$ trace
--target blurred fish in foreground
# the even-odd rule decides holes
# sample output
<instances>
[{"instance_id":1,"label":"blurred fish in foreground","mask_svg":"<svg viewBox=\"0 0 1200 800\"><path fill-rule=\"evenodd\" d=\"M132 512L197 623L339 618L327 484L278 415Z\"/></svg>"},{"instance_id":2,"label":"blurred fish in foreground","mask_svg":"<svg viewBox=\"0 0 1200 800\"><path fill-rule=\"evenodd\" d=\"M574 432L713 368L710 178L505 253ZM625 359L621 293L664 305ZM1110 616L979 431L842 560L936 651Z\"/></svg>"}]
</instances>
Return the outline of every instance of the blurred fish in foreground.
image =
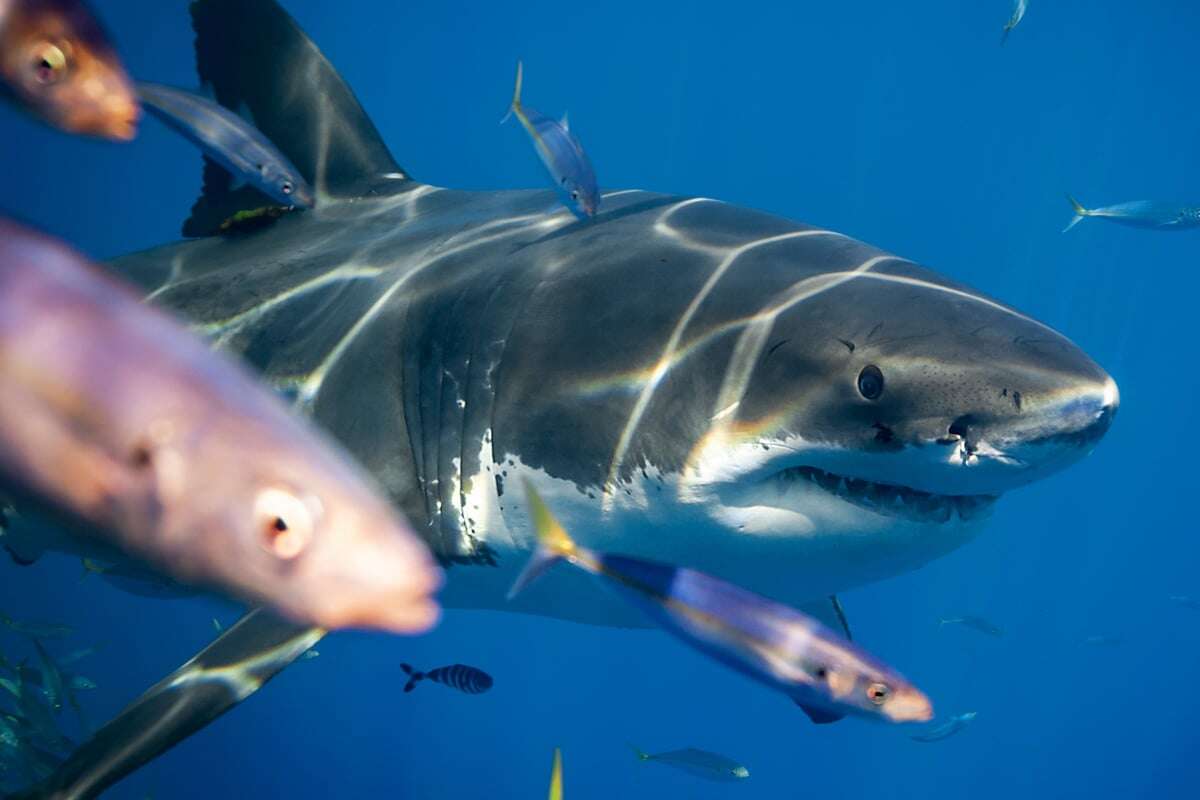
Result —
<instances>
[{"instance_id":1,"label":"blurred fish in foreground","mask_svg":"<svg viewBox=\"0 0 1200 800\"><path fill-rule=\"evenodd\" d=\"M309 208L316 202L313 190L295 166L266 137L243 118L211 100L173 87L143 82L137 86L139 95L148 110L166 124L200 147L207 157L221 165L236 179L244 180L274 200L286 206Z\"/></svg>"},{"instance_id":2,"label":"blurred fish in foreground","mask_svg":"<svg viewBox=\"0 0 1200 800\"><path fill-rule=\"evenodd\" d=\"M0 0L0 95L14 101L36 117L65 131L127 141L135 137L139 111L135 95L127 75L102 27L81 0Z\"/></svg>"},{"instance_id":3,"label":"blurred fish in foreground","mask_svg":"<svg viewBox=\"0 0 1200 800\"><path fill-rule=\"evenodd\" d=\"M269 603L291 617L325 627L367 626L405 632L424 631L437 621L438 607L430 596L442 579L425 546L372 488L373 484L351 459L298 418L247 373L61 245L14 224L0 222L0 473L24 499L91 536L96 528L113 543L186 581L212 583L242 598Z\"/></svg>"},{"instance_id":4,"label":"blurred fish in foreground","mask_svg":"<svg viewBox=\"0 0 1200 800\"><path fill-rule=\"evenodd\" d=\"M514 114L528 133L557 190L570 210L581 219L596 215L600 201L599 190L592 166L580 142L570 131L566 116L558 122L534 110L524 107L521 102L523 71L522 63L518 61L513 100L502 123Z\"/></svg>"},{"instance_id":5,"label":"blurred fish in foreground","mask_svg":"<svg viewBox=\"0 0 1200 800\"><path fill-rule=\"evenodd\" d=\"M1072 195L1067 196L1075 215L1062 232L1069 231L1085 218L1093 217L1103 219L1129 227L1158 230L1184 230L1200 227L1200 207L1189 206L1153 201L1132 201L1109 206L1089 209L1080 204Z\"/></svg>"},{"instance_id":6,"label":"blurred fish in foreground","mask_svg":"<svg viewBox=\"0 0 1200 800\"><path fill-rule=\"evenodd\" d=\"M966 728L969 723L975 719L978 713L972 711L953 716L947 721L910 737L915 741L925 743L938 742L958 733Z\"/></svg>"},{"instance_id":7,"label":"blurred fish in foreground","mask_svg":"<svg viewBox=\"0 0 1200 800\"><path fill-rule=\"evenodd\" d=\"M689 748L656 754L649 754L631 745L639 761L650 761L666 765L704 779L716 781L736 781L748 778L750 773L746 767L720 754L694 748Z\"/></svg>"},{"instance_id":8,"label":"blurred fish in foreground","mask_svg":"<svg viewBox=\"0 0 1200 800\"><path fill-rule=\"evenodd\" d=\"M548 794L548 800L562 800L563 796L562 761L561 748L555 748Z\"/></svg>"},{"instance_id":9,"label":"blurred fish in foreground","mask_svg":"<svg viewBox=\"0 0 1200 800\"><path fill-rule=\"evenodd\" d=\"M967 615L955 617L939 619L939 628L948 625L956 625L971 629L984 634L995 637L1002 637L1005 633L1003 629L980 616Z\"/></svg>"},{"instance_id":10,"label":"blurred fish in foreground","mask_svg":"<svg viewBox=\"0 0 1200 800\"><path fill-rule=\"evenodd\" d=\"M832 722L848 713L895 722L926 721L932 717L931 701L898 673L803 613L702 573L642 559L595 552L577 545L552 515L531 484L526 481L526 491L539 546L509 593L513 597L560 559L605 579L667 631L714 659L791 697L817 723Z\"/></svg>"},{"instance_id":11,"label":"blurred fish in foreground","mask_svg":"<svg viewBox=\"0 0 1200 800\"><path fill-rule=\"evenodd\" d=\"M454 664L437 668L428 672L417 671L410 664L402 664L401 669L410 677L403 690L410 693L420 681L427 679L469 694L479 694L490 690L493 685L492 677L481 670L464 664Z\"/></svg>"},{"instance_id":12,"label":"blurred fish in foreground","mask_svg":"<svg viewBox=\"0 0 1200 800\"><path fill-rule=\"evenodd\" d=\"M1026 13L1028 4L1027 0L1015 0L1014 10L1010 18L1003 28L1001 44L1003 46L1007 41L1009 35L1022 20Z\"/></svg>"}]
</instances>

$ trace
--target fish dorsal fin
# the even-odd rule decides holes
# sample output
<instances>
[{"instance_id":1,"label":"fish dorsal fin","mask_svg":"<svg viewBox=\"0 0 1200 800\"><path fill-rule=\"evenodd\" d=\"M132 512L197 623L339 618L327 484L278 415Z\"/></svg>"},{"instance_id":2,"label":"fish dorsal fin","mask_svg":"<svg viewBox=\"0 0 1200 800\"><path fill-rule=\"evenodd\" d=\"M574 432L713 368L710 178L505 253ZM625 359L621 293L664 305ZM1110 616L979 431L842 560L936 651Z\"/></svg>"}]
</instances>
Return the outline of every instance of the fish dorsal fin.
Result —
<instances>
[{"instance_id":1,"label":"fish dorsal fin","mask_svg":"<svg viewBox=\"0 0 1200 800\"><path fill-rule=\"evenodd\" d=\"M247 117L299 170L320 195L353 196L361 194L373 179L406 180L408 176L395 162L379 134L347 84L309 38L275 0L196 0L191 6L199 80L218 103ZM209 235L220 222L239 211L255 209L271 202L260 193L245 186L234 191L230 175L206 162L203 193L184 229L186 235Z\"/></svg>"}]
</instances>

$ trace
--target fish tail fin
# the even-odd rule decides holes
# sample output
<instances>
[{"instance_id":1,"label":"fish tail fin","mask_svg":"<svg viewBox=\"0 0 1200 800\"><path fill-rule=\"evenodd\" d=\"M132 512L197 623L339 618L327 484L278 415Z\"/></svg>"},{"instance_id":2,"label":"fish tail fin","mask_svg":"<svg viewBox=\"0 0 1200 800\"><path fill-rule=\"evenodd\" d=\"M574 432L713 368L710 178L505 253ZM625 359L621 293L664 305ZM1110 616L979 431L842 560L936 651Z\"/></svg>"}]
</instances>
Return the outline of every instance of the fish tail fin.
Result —
<instances>
[{"instance_id":1,"label":"fish tail fin","mask_svg":"<svg viewBox=\"0 0 1200 800\"><path fill-rule=\"evenodd\" d=\"M530 514L537 540L536 550L508 593L508 599L512 599L558 561L574 555L577 549L576 545L559 522L552 514L530 482L525 481L527 498L530 506Z\"/></svg>"},{"instance_id":2,"label":"fish tail fin","mask_svg":"<svg viewBox=\"0 0 1200 800\"><path fill-rule=\"evenodd\" d=\"M401 668L410 678L402 690L406 693L411 692L415 688L416 684L426 677L424 673L416 670L410 665L406 663L402 663Z\"/></svg>"},{"instance_id":3,"label":"fish tail fin","mask_svg":"<svg viewBox=\"0 0 1200 800\"><path fill-rule=\"evenodd\" d=\"M1087 216L1091 215L1091 211L1080 204L1072 195L1068 194L1067 199L1071 204L1075 215L1068 225L1063 230L1064 233L1070 230Z\"/></svg>"},{"instance_id":4,"label":"fish tail fin","mask_svg":"<svg viewBox=\"0 0 1200 800\"><path fill-rule=\"evenodd\" d=\"M638 761L646 761L650 760L650 755L631 743L627 742L627 746L633 751Z\"/></svg>"},{"instance_id":5,"label":"fish tail fin","mask_svg":"<svg viewBox=\"0 0 1200 800\"><path fill-rule=\"evenodd\" d=\"M522 62L518 59L513 98L509 108L507 112L500 122L500 124L504 124L514 113L519 113L521 109L521 95L523 79L523 69Z\"/></svg>"}]
</instances>

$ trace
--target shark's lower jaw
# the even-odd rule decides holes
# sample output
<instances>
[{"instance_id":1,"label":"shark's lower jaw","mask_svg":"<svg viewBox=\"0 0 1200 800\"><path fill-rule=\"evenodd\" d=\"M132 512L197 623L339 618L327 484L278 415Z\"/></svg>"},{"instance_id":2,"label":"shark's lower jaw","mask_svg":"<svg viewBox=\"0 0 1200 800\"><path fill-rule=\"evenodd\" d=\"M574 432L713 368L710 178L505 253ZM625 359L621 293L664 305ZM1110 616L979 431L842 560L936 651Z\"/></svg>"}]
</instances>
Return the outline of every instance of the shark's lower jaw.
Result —
<instances>
[{"instance_id":1,"label":"shark's lower jaw","mask_svg":"<svg viewBox=\"0 0 1200 800\"><path fill-rule=\"evenodd\" d=\"M984 518L990 514L997 499L996 495L941 495L895 484L874 482L859 478L840 475L810 466L793 466L774 473L765 480L785 492L791 484L806 483L857 507L883 515L926 524L940 524L958 520L969 522Z\"/></svg>"}]
</instances>

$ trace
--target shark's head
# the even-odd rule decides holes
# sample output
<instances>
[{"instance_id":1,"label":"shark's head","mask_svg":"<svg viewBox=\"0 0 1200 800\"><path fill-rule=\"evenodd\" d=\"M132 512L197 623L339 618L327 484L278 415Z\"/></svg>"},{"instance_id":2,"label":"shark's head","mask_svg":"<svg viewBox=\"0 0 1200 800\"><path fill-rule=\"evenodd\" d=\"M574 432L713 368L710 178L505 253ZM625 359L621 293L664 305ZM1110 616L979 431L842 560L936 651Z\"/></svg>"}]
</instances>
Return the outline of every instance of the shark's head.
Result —
<instances>
[{"instance_id":1,"label":"shark's head","mask_svg":"<svg viewBox=\"0 0 1200 800\"><path fill-rule=\"evenodd\" d=\"M837 537L842 557L871 573L870 554L907 546L917 537L925 545L904 551L916 564L964 541L1003 493L1057 472L1090 452L1109 428L1119 404L1116 383L1080 349L1058 333L1009 308L909 264L895 262L817 293L778 314L760 334L742 334L735 352L745 352L744 378L730 389L728 373L716 414L688 460L683 493L706 503L712 515L740 532L764 536Z\"/></svg>"}]
</instances>

